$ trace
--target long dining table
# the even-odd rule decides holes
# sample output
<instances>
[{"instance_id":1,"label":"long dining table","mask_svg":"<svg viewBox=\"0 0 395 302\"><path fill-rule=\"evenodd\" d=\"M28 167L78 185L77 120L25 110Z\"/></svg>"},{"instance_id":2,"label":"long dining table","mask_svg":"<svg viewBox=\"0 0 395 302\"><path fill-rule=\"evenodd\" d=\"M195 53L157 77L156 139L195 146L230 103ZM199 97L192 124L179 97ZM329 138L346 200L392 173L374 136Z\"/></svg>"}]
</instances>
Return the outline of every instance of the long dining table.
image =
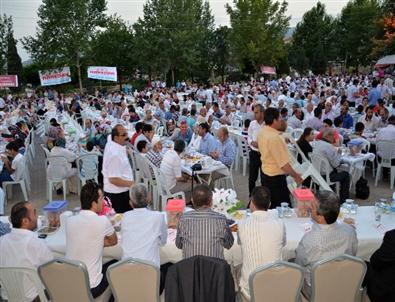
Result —
<instances>
[{"instance_id":1,"label":"long dining table","mask_svg":"<svg viewBox=\"0 0 395 302\"><path fill-rule=\"evenodd\" d=\"M358 245L357 256L365 260L369 260L374 251L378 249L381 244L385 232L395 228L395 213L382 214L381 221L379 224L375 221L374 206L360 206L356 214L350 216L355 220L355 225L358 241ZM312 223L311 218L299 218L293 213L292 217L282 219L285 225L286 231L286 244L283 250L282 258L285 260L295 257L295 250L303 235L311 229ZM66 251L66 234L65 227L68 217L72 215L69 210L61 215L61 226L56 232L49 234L45 240L52 252L57 256L64 256ZM174 263L182 260L182 251L175 246L176 229L168 229L168 237L166 245L160 248L161 264L169 262ZM225 249L224 255L229 264L236 266L242 264L242 255L241 248L237 243L237 233L233 233L235 241L232 247L228 250ZM105 247L103 253L104 261L122 258L122 251L121 242L126 238L121 238L118 232L119 240L118 244L112 247ZM2 216L0 220L7 223L8 217ZM270 210L271 215L277 216L276 210ZM241 211L242 216L246 219L247 213ZM339 220L337 223L344 223Z\"/></svg>"}]
</instances>

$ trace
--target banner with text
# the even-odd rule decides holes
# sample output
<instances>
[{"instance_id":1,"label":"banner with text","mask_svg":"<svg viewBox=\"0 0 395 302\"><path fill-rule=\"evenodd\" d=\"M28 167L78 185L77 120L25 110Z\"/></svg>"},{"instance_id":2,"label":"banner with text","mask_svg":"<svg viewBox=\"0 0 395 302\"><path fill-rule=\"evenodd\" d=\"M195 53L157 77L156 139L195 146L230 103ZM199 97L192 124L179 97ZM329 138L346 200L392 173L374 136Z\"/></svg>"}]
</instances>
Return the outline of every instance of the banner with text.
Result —
<instances>
[{"instance_id":1,"label":"banner with text","mask_svg":"<svg viewBox=\"0 0 395 302\"><path fill-rule=\"evenodd\" d=\"M42 86L46 86L63 84L66 83L71 82L71 78L70 69L69 67L64 67L62 68L49 70L39 71L40 81Z\"/></svg>"},{"instance_id":2,"label":"banner with text","mask_svg":"<svg viewBox=\"0 0 395 302\"><path fill-rule=\"evenodd\" d=\"M276 69L275 67L265 66L262 65L260 68L261 69L261 73L266 74L275 75L276 73Z\"/></svg>"},{"instance_id":3,"label":"banner with text","mask_svg":"<svg viewBox=\"0 0 395 302\"><path fill-rule=\"evenodd\" d=\"M117 71L116 67L111 67L93 66L89 66L88 69L88 78L100 80L113 81L117 82Z\"/></svg>"},{"instance_id":4,"label":"banner with text","mask_svg":"<svg viewBox=\"0 0 395 302\"><path fill-rule=\"evenodd\" d=\"M18 87L18 79L17 75L0 75L0 87Z\"/></svg>"}]
</instances>

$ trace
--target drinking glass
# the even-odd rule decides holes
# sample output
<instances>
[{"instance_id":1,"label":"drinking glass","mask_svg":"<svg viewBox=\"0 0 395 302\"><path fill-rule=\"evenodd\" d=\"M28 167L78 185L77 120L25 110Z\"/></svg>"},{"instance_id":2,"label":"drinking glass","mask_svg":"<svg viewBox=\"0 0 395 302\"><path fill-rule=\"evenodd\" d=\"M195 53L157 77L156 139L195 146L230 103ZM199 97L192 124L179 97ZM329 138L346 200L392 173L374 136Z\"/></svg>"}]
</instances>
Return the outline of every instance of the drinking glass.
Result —
<instances>
[{"instance_id":1,"label":"drinking glass","mask_svg":"<svg viewBox=\"0 0 395 302\"><path fill-rule=\"evenodd\" d=\"M381 219L382 209L381 202L376 202L375 205L375 211L374 209L375 217L375 221L378 225L381 221Z\"/></svg>"},{"instance_id":2,"label":"drinking glass","mask_svg":"<svg viewBox=\"0 0 395 302\"><path fill-rule=\"evenodd\" d=\"M284 218L284 214L283 209L282 207L276 207L276 208L278 215L279 218Z\"/></svg>"}]
</instances>

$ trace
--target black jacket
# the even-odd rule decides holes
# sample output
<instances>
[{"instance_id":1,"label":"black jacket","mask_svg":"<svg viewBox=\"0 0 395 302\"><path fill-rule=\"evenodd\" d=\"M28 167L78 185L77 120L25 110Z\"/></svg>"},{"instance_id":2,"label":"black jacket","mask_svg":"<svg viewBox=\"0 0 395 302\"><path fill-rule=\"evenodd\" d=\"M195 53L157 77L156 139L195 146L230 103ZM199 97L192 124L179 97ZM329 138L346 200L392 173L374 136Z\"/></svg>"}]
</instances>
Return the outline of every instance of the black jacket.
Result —
<instances>
[{"instance_id":1,"label":"black jacket","mask_svg":"<svg viewBox=\"0 0 395 302\"><path fill-rule=\"evenodd\" d=\"M203 256L194 256L181 261L170 267L166 276L165 293L165 302L235 302L235 289L230 267L226 261L221 259Z\"/></svg>"},{"instance_id":2,"label":"black jacket","mask_svg":"<svg viewBox=\"0 0 395 302\"><path fill-rule=\"evenodd\" d=\"M394 302L395 300L395 253L395 229L390 231L386 232L382 244L379 249L374 252L370 259L370 264L368 264L368 270L365 279L365 284L367 287L369 297L372 302Z\"/></svg>"}]
</instances>

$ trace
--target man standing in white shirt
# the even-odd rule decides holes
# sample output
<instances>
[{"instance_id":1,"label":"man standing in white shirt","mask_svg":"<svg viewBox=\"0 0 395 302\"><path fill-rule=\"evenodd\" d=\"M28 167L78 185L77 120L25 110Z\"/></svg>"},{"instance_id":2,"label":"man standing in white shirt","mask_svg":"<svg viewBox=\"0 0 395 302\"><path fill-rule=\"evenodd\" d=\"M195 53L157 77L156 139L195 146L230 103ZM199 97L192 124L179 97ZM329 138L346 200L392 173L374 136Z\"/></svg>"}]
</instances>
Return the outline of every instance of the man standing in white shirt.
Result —
<instances>
[{"instance_id":1,"label":"man standing in white shirt","mask_svg":"<svg viewBox=\"0 0 395 302\"><path fill-rule=\"evenodd\" d=\"M123 254L122 259L126 259L130 257L151 262L160 269L160 248L166 244L167 238L167 225L165 221L165 217L162 212L147 210L149 198L148 190L145 184L135 184L130 191L130 203L134 210L124 213L121 232L122 240L122 246ZM165 275L168 265L165 264L161 273L161 289L164 288Z\"/></svg>"},{"instance_id":2,"label":"man standing in white shirt","mask_svg":"<svg viewBox=\"0 0 395 302\"><path fill-rule=\"evenodd\" d=\"M0 237L0 267L29 267L36 268L41 265L52 260L53 256L43 239L39 239L34 231L37 227L37 215L36 210L30 202L19 202L12 207L10 219L13 227L10 233ZM39 300L37 291L34 284L26 277L23 284L18 285L23 286L24 292L24 301L35 301Z\"/></svg>"},{"instance_id":3,"label":"man standing in white shirt","mask_svg":"<svg viewBox=\"0 0 395 302\"><path fill-rule=\"evenodd\" d=\"M134 184L133 177L133 173L128 159L126 145L128 142L128 133L124 126L118 124L112 129L111 136L111 140L108 141L105 148L103 158L103 169L104 195L110 198L115 211L118 213L123 213L131 209L129 202L129 188Z\"/></svg>"},{"instance_id":4,"label":"man standing in white shirt","mask_svg":"<svg viewBox=\"0 0 395 302\"><path fill-rule=\"evenodd\" d=\"M163 185L169 189L171 193L183 192L185 193L186 203L190 202L191 192L191 186L190 177L187 175L183 175L181 169L181 161L180 154L184 151L185 147L185 142L181 140L176 140L174 143L174 150L168 150L165 154L161 163L160 170L162 178Z\"/></svg>"},{"instance_id":5,"label":"man standing in white shirt","mask_svg":"<svg viewBox=\"0 0 395 302\"><path fill-rule=\"evenodd\" d=\"M94 298L98 297L105 291L108 286L108 282L106 276L106 271L109 265L113 264L116 261L110 261L103 265L102 260L104 247L113 246L118 242L116 233L109 219L105 216L98 216L97 213L102 212L104 195L98 184L93 182L89 182L82 187L80 196L81 204L81 210L79 214L69 218L66 227L66 258L83 262L86 266L88 271L91 293Z\"/></svg>"},{"instance_id":6,"label":"man standing in white shirt","mask_svg":"<svg viewBox=\"0 0 395 302\"><path fill-rule=\"evenodd\" d=\"M286 241L286 233L284 224L281 220L270 215L267 211L270 206L270 191L261 185L260 187L255 187L251 195L251 200L250 207L252 215L239 223L238 230L238 244L241 245L242 255L242 264L240 284L242 293L249 297L249 289L248 280L251 273L257 268L261 266L281 259L282 249L285 245Z\"/></svg>"},{"instance_id":7,"label":"man standing in white shirt","mask_svg":"<svg viewBox=\"0 0 395 302\"><path fill-rule=\"evenodd\" d=\"M248 128L248 144L250 148L249 159L250 159L249 164L249 194L251 195L252 191L255 187L255 184L259 173L261 173L261 183L262 181L262 176L260 154L258 148L258 144L257 140L258 134L261 129L264 125L264 108L261 104L254 105L254 110L255 120L253 120Z\"/></svg>"}]
</instances>

